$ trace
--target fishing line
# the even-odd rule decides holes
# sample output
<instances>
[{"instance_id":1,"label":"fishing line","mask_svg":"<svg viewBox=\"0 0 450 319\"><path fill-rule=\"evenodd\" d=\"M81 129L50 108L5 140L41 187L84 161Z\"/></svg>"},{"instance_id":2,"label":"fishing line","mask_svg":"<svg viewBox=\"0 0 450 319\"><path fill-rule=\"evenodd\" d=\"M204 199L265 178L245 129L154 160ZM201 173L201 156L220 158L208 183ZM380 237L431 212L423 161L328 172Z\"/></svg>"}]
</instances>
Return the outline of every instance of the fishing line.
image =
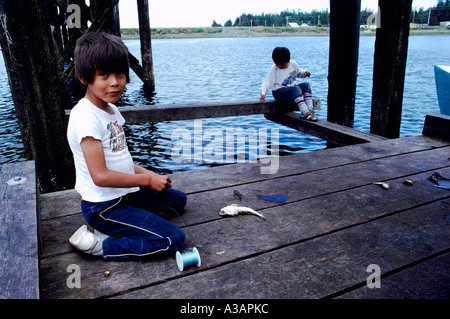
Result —
<instances>
[{"instance_id":1,"label":"fishing line","mask_svg":"<svg viewBox=\"0 0 450 319\"><path fill-rule=\"evenodd\" d=\"M178 268L181 272L184 269L197 264L197 268L201 266L201 259L198 251L195 247L191 250L185 251L181 254L178 250L176 253L176 260Z\"/></svg>"},{"instance_id":2,"label":"fishing line","mask_svg":"<svg viewBox=\"0 0 450 319\"><path fill-rule=\"evenodd\" d=\"M183 228L184 226L185 228L185 224L183 220L177 210L172 207L168 206L159 205L158 208L164 208L172 210L181 222ZM159 212L163 214L165 213L163 212ZM169 218L172 216L166 216ZM174 215L173 217L175 217Z\"/></svg>"}]
</instances>

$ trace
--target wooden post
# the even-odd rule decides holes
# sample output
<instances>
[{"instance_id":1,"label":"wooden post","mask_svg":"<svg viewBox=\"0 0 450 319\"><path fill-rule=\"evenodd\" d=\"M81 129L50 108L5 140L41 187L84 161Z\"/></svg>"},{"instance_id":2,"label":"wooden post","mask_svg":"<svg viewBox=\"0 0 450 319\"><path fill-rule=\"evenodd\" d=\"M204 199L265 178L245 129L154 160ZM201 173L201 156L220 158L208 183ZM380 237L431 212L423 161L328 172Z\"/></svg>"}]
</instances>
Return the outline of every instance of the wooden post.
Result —
<instances>
[{"instance_id":1,"label":"wooden post","mask_svg":"<svg viewBox=\"0 0 450 319\"><path fill-rule=\"evenodd\" d=\"M140 42L141 46L141 57L143 70L143 74L144 90L150 92L154 91L155 87L155 82L153 70L152 50L151 43L151 34L149 14L149 7L148 0L137 0L138 15L139 23Z\"/></svg>"},{"instance_id":2,"label":"wooden post","mask_svg":"<svg viewBox=\"0 0 450 319\"><path fill-rule=\"evenodd\" d=\"M359 46L360 22L361 0L353 0L345 1L345 6L341 0L330 0L330 37L329 68L328 81L329 85L328 94L328 109L327 120L332 122L350 127L353 127L354 119L354 112L357 72Z\"/></svg>"},{"instance_id":3,"label":"wooden post","mask_svg":"<svg viewBox=\"0 0 450 319\"><path fill-rule=\"evenodd\" d=\"M405 71L407 58L408 42L410 23L410 14L412 6L412 0L401 0L397 1L383 0L379 0L379 15L381 27L377 29L376 36L374 62L372 103L370 133L390 138L398 138L400 133L401 118Z\"/></svg>"},{"instance_id":4,"label":"wooden post","mask_svg":"<svg viewBox=\"0 0 450 319\"><path fill-rule=\"evenodd\" d=\"M120 27L119 10L118 4L116 4L111 11L110 15L104 23L102 27L102 31L119 36L121 35L120 31ZM100 17L102 12L110 5L111 1L109 0L90 0L90 10L92 21L97 17Z\"/></svg>"},{"instance_id":5,"label":"wooden post","mask_svg":"<svg viewBox=\"0 0 450 319\"><path fill-rule=\"evenodd\" d=\"M70 105L58 73L58 50L53 40L49 23L50 9L54 7L52 0L0 0L0 40L9 79L10 86L27 159L35 160L39 185L42 192L49 192L69 188L73 188L75 179L73 159L67 140L64 107Z\"/></svg>"}]
</instances>

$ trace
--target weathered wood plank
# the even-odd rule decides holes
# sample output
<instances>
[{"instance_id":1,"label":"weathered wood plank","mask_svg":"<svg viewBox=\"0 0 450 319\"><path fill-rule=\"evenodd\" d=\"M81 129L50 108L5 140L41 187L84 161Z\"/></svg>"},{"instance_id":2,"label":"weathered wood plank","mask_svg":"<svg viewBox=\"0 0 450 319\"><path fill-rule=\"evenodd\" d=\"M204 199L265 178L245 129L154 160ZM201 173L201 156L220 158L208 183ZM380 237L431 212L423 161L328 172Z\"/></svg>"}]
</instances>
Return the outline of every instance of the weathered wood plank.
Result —
<instances>
[{"instance_id":1,"label":"weathered wood plank","mask_svg":"<svg viewBox=\"0 0 450 319\"><path fill-rule=\"evenodd\" d=\"M7 164L3 165L0 177L0 293L0 299L39 299L39 218L37 186L34 160Z\"/></svg>"},{"instance_id":2,"label":"weathered wood plank","mask_svg":"<svg viewBox=\"0 0 450 319\"><path fill-rule=\"evenodd\" d=\"M337 298L352 299L446 299L448 300L450 296L450 273L449 269L450 261L450 253L447 253L419 263L411 267L389 275L383 276L380 282L380 288L369 288L365 285L362 287L341 295Z\"/></svg>"},{"instance_id":3,"label":"weathered wood plank","mask_svg":"<svg viewBox=\"0 0 450 319\"><path fill-rule=\"evenodd\" d=\"M448 202L440 201L438 202L333 233L280 249L199 273L119 296L121 298L279 298L287 299L296 298L319 298L326 297L358 284L365 283L369 274L365 271L370 264L379 265L382 274L405 266L419 259L429 257L448 248L450 240L450 227L446 219Z\"/></svg>"},{"instance_id":4,"label":"weathered wood plank","mask_svg":"<svg viewBox=\"0 0 450 319\"><path fill-rule=\"evenodd\" d=\"M442 147L450 144L444 141L422 136L388 140L364 144L348 146L343 150L336 148L328 149L306 154L299 154L281 157L279 159L279 169L277 173L269 175L260 175L262 165L268 164L255 163L235 164L193 171L178 173L170 175L174 186L189 194L218 188L233 187L241 184L308 172L347 164L351 162L368 160L429 149ZM69 215L80 212L79 194L74 190L69 190L45 194L40 195L42 220Z\"/></svg>"},{"instance_id":5,"label":"weathered wood plank","mask_svg":"<svg viewBox=\"0 0 450 319\"><path fill-rule=\"evenodd\" d=\"M294 202L308 198L346 190L363 185L369 185L380 180L386 182L399 176L405 176L428 170L435 170L449 165L446 155L450 153L450 147L445 148L423 151L408 160L409 154L390 157L340 166L273 179L243 184L236 188L244 195L241 201L233 197L234 187L226 187L214 189L207 192L201 192L189 194L185 215L172 221L178 226L184 227L198 223L202 223L220 218L218 214L221 208L233 203L237 203L258 210ZM66 240L61 243L62 238L68 238L80 225L84 223L82 218L78 216L71 218L43 220L44 247L43 256L72 251ZM269 201L262 196L285 196L285 201L281 202ZM230 170L228 174L235 175Z\"/></svg>"},{"instance_id":6,"label":"weathered wood plank","mask_svg":"<svg viewBox=\"0 0 450 319\"><path fill-rule=\"evenodd\" d=\"M80 196L76 190L73 189L69 190L50 193L42 194L40 196L40 203L41 219L44 220L52 218L59 217L76 214L81 212Z\"/></svg>"},{"instance_id":7,"label":"weathered wood plank","mask_svg":"<svg viewBox=\"0 0 450 319\"><path fill-rule=\"evenodd\" d=\"M242 201L238 201L233 195L233 188L228 187L200 193L189 194L185 214L173 221L177 226L184 227L191 225L220 219L218 213L221 208L234 202L258 210L274 207L336 192L340 192L363 185L369 185L380 180L388 182L400 176L407 176L429 169L428 177L435 170L448 166L448 162L444 155L450 151L446 148L440 152L436 150L427 152L407 165L403 164L406 160L406 156L402 156L354 164L349 167L338 167L276 179L246 184L238 187L239 191L244 195ZM64 253L73 250L66 240L84 221L81 215L47 220L43 221L44 247L43 256ZM259 196L286 196L286 202L271 202ZM309 187L315 183L319 183L319 187Z\"/></svg>"},{"instance_id":8,"label":"weathered wood plank","mask_svg":"<svg viewBox=\"0 0 450 319\"><path fill-rule=\"evenodd\" d=\"M426 115L423 131L422 135L430 136L438 138L445 140L450 141L450 116L445 115L441 114L432 114L430 115Z\"/></svg>"},{"instance_id":9,"label":"weathered wood plank","mask_svg":"<svg viewBox=\"0 0 450 319\"><path fill-rule=\"evenodd\" d=\"M278 113L266 114L265 117L270 120L305 133L322 139L340 146L371 142L375 142L385 140L386 138L372 134L359 131L349 127L325 121L312 122L301 118L300 114L290 112L288 113Z\"/></svg>"},{"instance_id":10,"label":"weathered wood plank","mask_svg":"<svg viewBox=\"0 0 450 319\"><path fill-rule=\"evenodd\" d=\"M404 185L403 178L390 181L391 188L387 191L375 185L368 185L308 199L260 211L267 217L267 223L253 216L240 216L236 218L225 218L184 228L187 235L186 247L197 246L202 257L202 266L199 270L205 270L276 249L356 225L443 198L448 198L448 191L434 187L427 179L429 172L409 177L418 182L412 187ZM198 270L197 268L180 273L176 267L175 258L169 258L154 260L143 260L139 262L107 262L101 259L89 257L77 252L74 252L42 260L43 294L46 298L90 298L113 295L127 290L158 283L173 278L189 275ZM69 264L76 264L80 266L82 277L82 289L69 289L66 284L67 275L66 269ZM106 270L111 271L111 277L103 278L102 274ZM444 175L450 174L450 168L439 170ZM225 251L224 255L216 255L220 251Z\"/></svg>"},{"instance_id":11,"label":"weathered wood plank","mask_svg":"<svg viewBox=\"0 0 450 319\"><path fill-rule=\"evenodd\" d=\"M364 185L370 185L375 182L383 181L388 182L401 176L407 176L431 169L429 176L436 170L450 166L446 156L450 151L450 147L440 150L433 150L421 152L411 159L406 155L401 155L391 158L386 158L342 166L274 179L240 185L237 189L244 195L241 201L233 197L234 187L218 189L200 193L190 194L186 208L187 212L180 220L173 221L179 225L187 225L200 223L218 218L217 213L223 207L235 203L250 207L256 210L265 209L309 198L346 190ZM286 200L281 202L266 200L264 196L269 199L273 196L284 196Z\"/></svg>"}]
</instances>

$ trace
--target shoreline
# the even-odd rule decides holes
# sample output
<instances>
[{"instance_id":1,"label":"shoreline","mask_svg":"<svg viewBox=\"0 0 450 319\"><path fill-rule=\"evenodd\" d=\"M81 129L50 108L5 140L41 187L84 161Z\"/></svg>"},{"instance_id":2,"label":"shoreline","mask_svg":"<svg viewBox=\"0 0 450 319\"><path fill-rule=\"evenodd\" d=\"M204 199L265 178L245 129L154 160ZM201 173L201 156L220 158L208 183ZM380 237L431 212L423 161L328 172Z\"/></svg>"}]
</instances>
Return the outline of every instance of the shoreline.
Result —
<instances>
[{"instance_id":1,"label":"shoreline","mask_svg":"<svg viewBox=\"0 0 450 319\"><path fill-rule=\"evenodd\" d=\"M297 29L276 27L272 32L266 32L267 28L255 27L221 27L217 28L209 27L207 28L170 28L152 29L151 40L162 39L181 39L204 38L234 38L257 37L329 37L329 28L325 28ZM410 36L419 36L450 35L450 29L439 27L431 27L426 29L422 28L412 28L410 32ZM122 29L121 35L123 40L139 40L139 29ZM376 36L375 29L366 29L360 31L360 36Z\"/></svg>"}]
</instances>

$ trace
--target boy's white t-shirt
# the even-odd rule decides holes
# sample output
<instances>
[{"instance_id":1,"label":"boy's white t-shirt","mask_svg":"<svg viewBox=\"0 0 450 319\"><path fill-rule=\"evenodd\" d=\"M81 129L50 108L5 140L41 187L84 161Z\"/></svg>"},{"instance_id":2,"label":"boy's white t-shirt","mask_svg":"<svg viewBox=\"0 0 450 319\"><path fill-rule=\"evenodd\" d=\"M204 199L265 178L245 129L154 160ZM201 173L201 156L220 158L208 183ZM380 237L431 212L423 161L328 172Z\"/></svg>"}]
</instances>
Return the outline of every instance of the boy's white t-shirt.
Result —
<instances>
[{"instance_id":1,"label":"boy's white t-shirt","mask_svg":"<svg viewBox=\"0 0 450 319\"><path fill-rule=\"evenodd\" d=\"M121 126L126 122L114 104L108 104L115 113L112 115L98 108L87 99L83 97L71 111L68 126L67 135L68 141L74 157L76 172L76 183L75 188L84 200L92 202L101 202L118 198L132 192L138 191L140 187L126 188L100 187L94 184L88 169L80 144L82 139L89 136L102 141L104 155L107 168L124 173L135 174L133 161L127 146L124 132Z\"/></svg>"},{"instance_id":2,"label":"boy's white t-shirt","mask_svg":"<svg viewBox=\"0 0 450 319\"><path fill-rule=\"evenodd\" d=\"M284 87L287 87L296 85L296 78L306 78L305 74L306 70L300 69L296 61L290 60L289 66L285 69L280 69L274 64L271 68L264 80L260 88L260 95L266 95L269 90L274 91Z\"/></svg>"}]
</instances>

